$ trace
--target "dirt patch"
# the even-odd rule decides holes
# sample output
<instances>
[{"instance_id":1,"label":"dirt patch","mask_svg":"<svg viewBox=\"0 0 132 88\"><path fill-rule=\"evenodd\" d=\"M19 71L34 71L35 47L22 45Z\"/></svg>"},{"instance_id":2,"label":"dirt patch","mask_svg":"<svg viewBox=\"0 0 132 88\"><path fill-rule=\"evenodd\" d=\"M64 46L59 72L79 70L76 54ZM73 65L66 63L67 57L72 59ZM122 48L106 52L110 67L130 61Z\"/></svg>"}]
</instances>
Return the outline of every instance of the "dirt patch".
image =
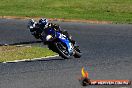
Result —
<instances>
[{"instance_id":1,"label":"dirt patch","mask_svg":"<svg viewBox=\"0 0 132 88\"><path fill-rule=\"evenodd\" d=\"M86 23L99 24L111 24L114 22L110 21L105 21L91 20L85 20L71 19L63 19L53 18L49 18L48 17L49 21L54 21L67 22L77 22ZM19 19L24 20L33 18L33 19L37 20L41 18L42 17L30 17L16 16L0 16L0 18L5 19Z\"/></svg>"}]
</instances>

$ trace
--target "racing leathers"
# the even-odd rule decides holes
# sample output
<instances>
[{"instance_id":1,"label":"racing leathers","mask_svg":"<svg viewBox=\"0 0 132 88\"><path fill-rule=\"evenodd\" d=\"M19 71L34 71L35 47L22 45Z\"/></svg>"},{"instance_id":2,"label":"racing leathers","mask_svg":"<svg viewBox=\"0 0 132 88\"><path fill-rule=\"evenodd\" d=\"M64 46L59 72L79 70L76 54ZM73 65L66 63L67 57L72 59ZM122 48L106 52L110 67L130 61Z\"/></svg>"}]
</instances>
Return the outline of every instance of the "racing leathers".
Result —
<instances>
[{"instance_id":1,"label":"racing leathers","mask_svg":"<svg viewBox=\"0 0 132 88\"><path fill-rule=\"evenodd\" d=\"M33 23L29 25L29 28L32 35L34 35L35 38L40 39L38 38L42 39L41 36L41 32L42 34L43 29L40 28L40 24L36 22L33 22Z\"/></svg>"}]
</instances>

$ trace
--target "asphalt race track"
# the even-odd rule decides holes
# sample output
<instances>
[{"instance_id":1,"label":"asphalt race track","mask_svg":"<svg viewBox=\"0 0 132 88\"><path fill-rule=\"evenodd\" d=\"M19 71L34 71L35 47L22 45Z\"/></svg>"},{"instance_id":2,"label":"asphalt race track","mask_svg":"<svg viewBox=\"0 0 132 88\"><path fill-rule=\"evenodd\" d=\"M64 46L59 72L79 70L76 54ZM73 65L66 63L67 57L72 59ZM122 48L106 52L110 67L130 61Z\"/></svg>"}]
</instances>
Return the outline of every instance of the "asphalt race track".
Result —
<instances>
[{"instance_id":1,"label":"asphalt race track","mask_svg":"<svg viewBox=\"0 0 132 88\"><path fill-rule=\"evenodd\" d=\"M68 31L78 43L83 53L82 57L78 59L65 59L65 60L60 57L52 58L50 58L46 60L34 61L30 62L8 63L5 64L3 63L0 64L0 88L83 88L80 84L78 80L81 76L81 69L84 65L85 69L89 72L89 75L90 79L125 79L132 80L132 25L106 24L107 25L101 24L96 24L76 23L62 22L58 22L56 23L60 24L63 29L67 29ZM11 20L1 19L0 22L0 43L3 44L11 44L16 43L27 42L31 43L33 41L38 41L31 36L29 32L26 28L27 20ZM84 88L132 88L132 86L88 86Z\"/></svg>"},{"instance_id":2,"label":"asphalt race track","mask_svg":"<svg viewBox=\"0 0 132 88\"><path fill-rule=\"evenodd\" d=\"M37 40L32 36L30 32L27 28L27 23L29 22L22 20L24 21L16 20L10 20L0 19L0 34L1 32L0 37L0 45L7 44L22 44L22 43L26 44L30 43L28 44L33 43L40 41L40 40L35 41Z\"/></svg>"}]
</instances>

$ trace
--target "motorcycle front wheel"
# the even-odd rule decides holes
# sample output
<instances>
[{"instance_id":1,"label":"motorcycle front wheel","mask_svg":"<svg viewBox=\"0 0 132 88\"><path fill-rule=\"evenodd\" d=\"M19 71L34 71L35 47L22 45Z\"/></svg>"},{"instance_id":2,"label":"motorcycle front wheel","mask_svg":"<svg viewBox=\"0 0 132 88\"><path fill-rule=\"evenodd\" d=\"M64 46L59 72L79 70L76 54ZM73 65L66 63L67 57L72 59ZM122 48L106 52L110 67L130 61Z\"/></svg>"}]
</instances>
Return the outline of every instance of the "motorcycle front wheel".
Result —
<instances>
[{"instance_id":1,"label":"motorcycle front wheel","mask_svg":"<svg viewBox=\"0 0 132 88\"><path fill-rule=\"evenodd\" d=\"M71 57L69 54L68 50L67 52L67 47L60 42L55 42L56 49L58 50L58 54L65 59L70 59Z\"/></svg>"}]
</instances>

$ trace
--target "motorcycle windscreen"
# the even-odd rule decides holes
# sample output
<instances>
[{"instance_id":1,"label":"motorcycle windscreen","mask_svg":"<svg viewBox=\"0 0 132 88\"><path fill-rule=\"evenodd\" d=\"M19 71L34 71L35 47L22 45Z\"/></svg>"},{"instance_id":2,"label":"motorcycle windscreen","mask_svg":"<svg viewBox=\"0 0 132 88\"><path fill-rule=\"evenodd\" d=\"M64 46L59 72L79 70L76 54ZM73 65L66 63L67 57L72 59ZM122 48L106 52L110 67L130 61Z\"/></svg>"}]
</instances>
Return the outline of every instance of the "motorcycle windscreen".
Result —
<instances>
[{"instance_id":1,"label":"motorcycle windscreen","mask_svg":"<svg viewBox=\"0 0 132 88\"><path fill-rule=\"evenodd\" d=\"M46 29L45 31L47 35L55 35L55 30L52 28L48 28L50 29Z\"/></svg>"}]
</instances>

